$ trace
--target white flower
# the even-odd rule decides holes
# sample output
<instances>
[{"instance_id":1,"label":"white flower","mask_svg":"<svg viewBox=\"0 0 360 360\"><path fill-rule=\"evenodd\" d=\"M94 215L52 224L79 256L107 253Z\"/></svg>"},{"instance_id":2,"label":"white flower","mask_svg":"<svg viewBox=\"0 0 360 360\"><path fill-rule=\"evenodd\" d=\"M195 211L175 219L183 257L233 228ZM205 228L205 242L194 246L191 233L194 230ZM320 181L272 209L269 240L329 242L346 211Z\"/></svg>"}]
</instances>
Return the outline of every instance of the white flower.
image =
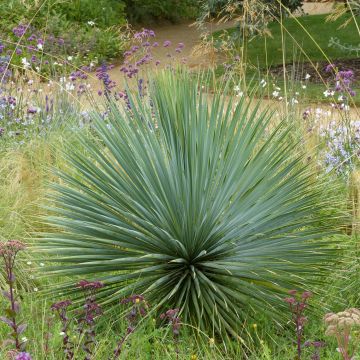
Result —
<instances>
[{"instance_id":1,"label":"white flower","mask_svg":"<svg viewBox=\"0 0 360 360\"><path fill-rule=\"evenodd\" d=\"M94 26L95 24L95 22L93 21L89 21L86 23L90 26Z\"/></svg>"},{"instance_id":2,"label":"white flower","mask_svg":"<svg viewBox=\"0 0 360 360\"><path fill-rule=\"evenodd\" d=\"M28 82L28 85L32 85L34 81L30 79Z\"/></svg>"},{"instance_id":3,"label":"white flower","mask_svg":"<svg viewBox=\"0 0 360 360\"><path fill-rule=\"evenodd\" d=\"M279 96L279 91L273 91L272 96L276 98Z\"/></svg>"},{"instance_id":4,"label":"white flower","mask_svg":"<svg viewBox=\"0 0 360 360\"><path fill-rule=\"evenodd\" d=\"M65 332L61 331L59 334L60 336L64 336L65 334Z\"/></svg>"},{"instance_id":5,"label":"white flower","mask_svg":"<svg viewBox=\"0 0 360 360\"><path fill-rule=\"evenodd\" d=\"M311 78L311 75L307 73L305 76L306 81L307 80Z\"/></svg>"},{"instance_id":6,"label":"white flower","mask_svg":"<svg viewBox=\"0 0 360 360\"><path fill-rule=\"evenodd\" d=\"M26 57L25 57L21 59L21 64L22 62L23 66L25 69L30 67L30 63L28 62Z\"/></svg>"},{"instance_id":7,"label":"white flower","mask_svg":"<svg viewBox=\"0 0 360 360\"><path fill-rule=\"evenodd\" d=\"M44 267L46 265L43 263L38 264L41 266L39 267Z\"/></svg>"},{"instance_id":8,"label":"white flower","mask_svg":"<svg viewBox=\"0 0 360 360\"><path fill-rule=\"evenodd\" d=\"M235 95L238 97L243 97L244 93L241 91L240 91Z\"/></svg>"},{"instance_id":9,"label":"white flower","mask_svg":"<svg viewBox=\"0 0 360 360\"><path fill-rule=\"evenodd\" d=\"M65 91L72 91L76 88L75 87L73 83L66 83L65 89L67 90Z\"/></svg>"},{"instance_id":10,"label":"white flower","mask_svg":"<svg viewBox=\"0 0 360 360\"><path fill-rule=\"evenodd\" d=\"M331 90L327 90L323 92L323 93L325 97L334 96L335 92L336 91Z\"/></svg>"},{"instance_id":11,"label":"white flower","mask_svg":"<svg viewBox=\"0 0 360 360\"><path fill-rule=\"evenodd\" d=\"M33 262L29 261L28 260L27 265L31 265L32 263Z\"/></svg>"},{"instance_id":12,"label":"white flower","mask_svg":"<svg viewBox=\"0 0 360 360\"><path fill-rule=\"evenodd\" d=\"M34 292L38 292L38 288L36 287L32 290L34 290Z\"/></svg>"},{"instance_id":13,"label":"white flower","mask_svg":"<svg viewBox=\"0 0 360 360\"><path fill-rule=\"evenodd\" d=\"M37 46L38 49L41 50L43 49L43 45L40 43L38 43Z\"/></svg>"},{"instance_id":14,"label":"white flower","mask_svg":"<svg viewBox=\"0 0 360 360\"><path fill-rule=\"evenodd\" d=\"M40 71L40 67L36 66L35 68L38 73Z\"/></svg>"},{"instance_id":15,"label":"white flower","mask_svg":"<svg viewBox=\"0 0 360 360\"><path fill-rule=\"evenodd\" d=\"M306 89L308 87L306 85L302 85L302 89Z\"/></svg>"},{"instance_id":16,"label":"white flower","mask_svg":"<svg viewBox=\"0 0 360 360\"><path fill-rule=\"evenodd\" d=\"M266 85L267 83L263 78L260 83L260 86L264 88Z\"/></svg>"},{"instance_id":17,"label":"white flower","mask_svg":"<svg viewBox=\"0 0 360 360\"><path fill-rule=\"evenodd\" d=\"M61 77L59 80L60 83L64 83L66 81L66 77Z\"/></svg>"},{"instance_id":18,"label":"white flower","mask_svg":"<svg viewBox=\"0 0 360 360\"><path fill-rule=\"evenodd\" d=\"M73 59L73 57L72 56L68 56L67 59L68 61L72 61Z\"/></svg>"},{"instance_id":19,"label":"white flower","mask_svg":"<svg viewBox=\"0 0 360 360\"><path fill-rule=\"evenodd\" d=\"M293 105L298 104L298 100L296 98L292 98L291 100L291 104Z\"/></svg>"},{"instance_id":20,"label":"white flower","mask_svg":"<svg viewBox=\"0 0 360 360\"><path fill-rule=\"evenodd\" d=\"M29 340L25 337L22 337L21 340L22 342L26 342Z\"/></svg>"},{"instance_id":21,"label":"white flower","mask_svg":"<svg viewBox=\"0 0 360 360\"><path fill-rule=\"evenodd\" d=\"M236 92L239 92L240 90L240 88L237 84L234 88L235 93Z\"/></svg>"}]
</instances>

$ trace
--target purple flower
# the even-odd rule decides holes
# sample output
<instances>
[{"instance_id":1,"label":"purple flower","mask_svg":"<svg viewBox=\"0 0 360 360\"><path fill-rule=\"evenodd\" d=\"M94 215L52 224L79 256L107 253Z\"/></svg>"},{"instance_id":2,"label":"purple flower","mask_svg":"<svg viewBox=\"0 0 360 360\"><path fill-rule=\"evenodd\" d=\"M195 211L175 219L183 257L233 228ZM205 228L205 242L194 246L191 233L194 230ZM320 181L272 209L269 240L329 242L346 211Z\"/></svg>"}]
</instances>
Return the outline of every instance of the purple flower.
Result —
<instances>
[{"instance_id":1,"label":"purple flower","mask_svg":"<svg viewBox=\"0 0 360 360\"><path fill-rule=\"evenodd\" d=\"M119 303L123 304L132 303L134 304L145 301L143 296L141 295L134 295L132 296L131 296L120 301L122 302Z\"/></svg>"},{"instance_id":2,"label":"purple flower","mask_svg":"<svg viewBox=\"0 0 360 360\"><path fill-rule=\"evenodd\" d=\"M27 40L30 42L35 41L36 40L36 36L37 35L33 34L29 37L28 38Z\"/></svg>"},{"instance_id":3,"label":"purple flower","mask_svg":"<svg viewBox=\"0 0 360 360\"><path fill-rule=\"evenodd\" d=\"M23 352L21 352L16 355L15 360L32 360L32 359L29 353Z\"/></svg>"},{"instance_id":4,"label":"purple flower","mask_svg":"<svg viewBox=\"0 0 360 360\"><path fill-rule=\"evenodd\" d=\"M77 288L80 288L84 290L91 289L98 289L103 287L104 285L102 282L98 281L94 281L80 280L77 284Z\"/></svg>"},{"instance_id":5,"label":"purple flower","mask_svg":"<svg viewBox=\"0 0 360 360\"><path fill-rule=\"evenodd\" d=\"M20 251L25 249L26 247L24 243L18 240L11 240L9 241L0 243L0 255L4 256L5 255L13 255Z\"/></svg>"},{"instance_id":6,"label":"purple flower","mask_svg":"<svg viewBox=\"0 0 360 360\"><path fill-rule=\"evenodd\" d=\"M17 26L18 27L13 28L13 31L14 35L20 38L21 37L26 33L27 27L27 26L21 24Z\"/></svg>"},{"instance_id":7,"label":"purple flower","mask_svg":"<svg viewBox=\"0 0 360 360\"><path fill-rule=\"evenodd\" d=\"M36 114L37 113L37 109L33 107L29 107L27 111L28 114Z\"/></svg>"},{"instance_id":8,"label":"purple flower","mask_svg":"<svg viewBox=\"0 0 360 360\"><path fill-rule=\"evenodd\" d=\"M170 47L171 45L171 41L169 40L165 40L163 44L163 47Z\"/></svg>"},{"instance_id":9,"label":"purple flower","mask_svg":"<svg viewBox=\"0 0 360 360\"><path fill-rule=\"evenodd\" d=\"M328 64L325 68L325 72L331 72L335 70L336 69L334 64Z\"/></svg>"},{"instance_id":10,"label":"purple flower","mask_svg":"<svg viewBox=\"0 0 360 360\"><path fill-rule=\"evenodd\" d=\"M138 40L145 39L151 37L155 37L155 32L152 30L147 29L143 29L143 31L135 33L134 36L134 38Z\"/></svg>"},{"instance_id":11,"label":"purple flower","mask_svg":"<svg viewBox=\"0 0 360 360\"><path fill-rule=\"evenodd\" d=\"M69 300L62 300L64 301L60 301L51 305L51 309L54 310L66 309L66 308L72 304L73 303Z\"/></svg>"}]
</instances>

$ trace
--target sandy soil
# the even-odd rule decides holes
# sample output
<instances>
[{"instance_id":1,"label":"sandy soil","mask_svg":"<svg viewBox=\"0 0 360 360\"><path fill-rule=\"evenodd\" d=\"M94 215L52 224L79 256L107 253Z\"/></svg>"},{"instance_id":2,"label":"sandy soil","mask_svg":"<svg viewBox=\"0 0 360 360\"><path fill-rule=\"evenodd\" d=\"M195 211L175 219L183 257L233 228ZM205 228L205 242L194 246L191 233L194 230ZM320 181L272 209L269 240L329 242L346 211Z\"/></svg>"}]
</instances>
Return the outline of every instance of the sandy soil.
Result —
<instances>
[{"instance_id":1,"label":"sandy soil","mask_svg":"<svg viewBox=\"0 0 360 360\"><path fill-rule=\"evenodd\" d=\"M307 14L313 15L318 14L326 14L331 12L333 8L334 4L333 2L320 3L316 3L308 2L309 3L304 3L303 7L303 11Z\"/></svg>"}]
</instances>

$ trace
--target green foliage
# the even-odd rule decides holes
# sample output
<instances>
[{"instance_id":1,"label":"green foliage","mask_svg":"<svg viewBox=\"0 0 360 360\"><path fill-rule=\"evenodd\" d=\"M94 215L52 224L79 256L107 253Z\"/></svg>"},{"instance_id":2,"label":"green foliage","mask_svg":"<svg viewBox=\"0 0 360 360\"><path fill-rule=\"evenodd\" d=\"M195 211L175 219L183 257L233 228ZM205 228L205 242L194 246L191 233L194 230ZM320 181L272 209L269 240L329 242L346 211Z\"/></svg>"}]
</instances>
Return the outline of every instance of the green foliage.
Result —
<instances>
[{"instance_id":1,"label":"green foliage","mask_svg":"<svg viewBox=\"0 0 360 360\"><path fill-rule=\"evenodd\" d=\"M220 86L210 100L206 88L199 91L199 83L185 74L177 75L164 74L151 84L150 94L152 106L148 106L141 98L132 99L132 112L127 112L111 106L107 121L99 119L94 122L94 129L99 141L84 137L80 138L85 150L72 149L66 153L70 170L61 174L62 185L55 185L53 215L47 221L59 231L44 235L39 249L58 256L53 260L60 263L50 268L56 275L91 276L105 282L106 287L98 292L104 304L113 305L128 294L141 293L153 304L181 308L183 321L202 328L219 332L237 330L245 319L260 313L279 317L284 305L278 295L290 288L303 286L304 277L309 287L314 273L321 278L323 263L329 260L329 240L323 240L332 232L333 222L327 210L332 197L323 197L322 188L289 136L290 129L282 124L278 127L269 127L270 115L251 109L244 99L237 104L223 97L224 88Z\"/></svg>"},{"instance_id":2,"label":"green foliage","mask_svg":"<svg viewBox=\"0 0 360 360\"><path fill-rule=\"evenodd\" d=\"M21 41L20 46L23 52L16 62L16 55L13 59L16 66L21 59L26 56L26 40L32 33L39 34L45 39L44 52L52 56L51 62L55 61L54 57L70 55L74 58L72 63L77 66L87 65L92 61L99 62L120 57L125 45L124 34L121 33L121 26L125 24L124 3L114 0L105 0L93 1L87 0L65 1L60 2L53 0L42 3L36 0L27 1L17 0L13 0L9 3L0 1L0 11L4 20L0 25L1 34L0 43L18 42L19 38L14 38L13 29L20 24L26 25L30 24L29 30ZM48 39L51 35L64 40L64 45L60 47L53 46Z\"/></svg>"},{"instance_id":3,"label":"green foliage","mask_svg":"<svg viewBox=\"0 0 360 360\"><path fill-rule=\"evenodd\" d=\"M262 68L267 68L267 66L278 65L283 63L283 51L285 51L285 62L290 63L300 55L305 60L309 59L314 62L321 61L326 61L326 56L331 60L346 58L353 58L354 54L344 52L340 49L333 47L328 47L329 41L331 37L337 37L341 42L356 46L360 40L353 34L358 32L354 19L347 27L341 27L345 20L350 18L349 14L340 18L333 22L326 22L327 15L312 15L299 18L292 18L286 19L280 24L276 22L270 23L268 28L271 35L264 39L264 37L258 37L252 40L246 50L246 60L252 65ZM284 42L282 45L281 34L281 29L283 29L284 35ZM234 28L228 31L230 35L238 30ZM220 37L221 31L215 34L216 38ZM360 17L355 19L360 22ZM263 55L266 50L267 56Z\"/></svg>"},{"instance_id":4,"label":"green foliage","mask_svg":"<svg viewBox=\"0 0 360 360\"><path fill-rule=\"evenodd\" d=\"M74 0L70 1L64 1L59 4L56 4L52 9L55 13L63 14L67 20L84 24L90 21L94 21L97 26L101 28L107 28L107 27L120 25L125 22L125 4L119 0L99 0L95 1L91 0Z\"/></svg>"},{"instance_id":5,"label":"green foliage","mask_svg":"<svg viewBox=\"0 0 360 360\"><path fill-rule=\"evenodd\" d=\"M301 8L303 4L303 0L258 0L255 5L260 8L271 9L271 16L279 16L281 12L286 16L289 12L293 12ZM247 7L251 6L250 1L244 1L240 2L236 0L206 0L205 5L206 9L212 13L215 17L218 13L222 13L227 8L237 8L240 12L243 7L249 8Z\"/></svg>"},{"instance_id":6,"label":"green foliage","mask_svg":"<svg viewBox=\"0 0 360 360\"><path fill-rule=\"evenodd\" d=\"M146 22L156 20L165 20L176 21L188 18L195 18L198 13L200 6L200 0L181 0L183 1L175 0L123 0L126 5L126 12L128 20L132 23Z\"/></svg>"}]
</instances>

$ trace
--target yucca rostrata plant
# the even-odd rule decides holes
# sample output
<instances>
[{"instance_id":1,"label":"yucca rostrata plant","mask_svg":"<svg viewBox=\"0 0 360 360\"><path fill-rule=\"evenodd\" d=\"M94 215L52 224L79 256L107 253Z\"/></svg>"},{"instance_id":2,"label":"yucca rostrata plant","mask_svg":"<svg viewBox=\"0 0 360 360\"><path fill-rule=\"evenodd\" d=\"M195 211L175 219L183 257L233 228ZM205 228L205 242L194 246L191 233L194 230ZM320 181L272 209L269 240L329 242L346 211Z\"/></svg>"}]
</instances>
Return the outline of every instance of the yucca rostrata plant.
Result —
<instances>
[{"instance_id":1,"label":"yucca rostrata plant","mask_svg":"<svg viewBox=\"0 0 360 360\"><path fill-rule=\"evenodd\" d=\"M66 155L70 170L61 174L62 183L54 186L53 216L47 220L59 231L44 235L41 250L57 255L56 260L60 264L51 268L55 274L90 276L106 284L98 293L98 301L105 305L117 304L119 299L135 294L144 294L151 304L177 308L184 323L190 322L201 328L212 328L216 331L235 331L245 318L260 312L268 312L275 316L285 307L279 294L286 288L301 287L306 276L310 279L316 274L318 282L324 263L329 261L329 233L334 229L327 203L332 202L331 196L325 196L309 166L289 135L291 128L283 124L270 126L271 116L251 107L243 97L237 105L234 99L224 97L225 88L216 89L216 95L210 95L200 84L201 79L194 79L185 73L177 74L168 72L160 75L150 84L148 98L130 98L131 110L121 109L110 103L107 118L94 120L95 139L81 135L82 149L69 147Z\"/></svg>"}]
</instances>

